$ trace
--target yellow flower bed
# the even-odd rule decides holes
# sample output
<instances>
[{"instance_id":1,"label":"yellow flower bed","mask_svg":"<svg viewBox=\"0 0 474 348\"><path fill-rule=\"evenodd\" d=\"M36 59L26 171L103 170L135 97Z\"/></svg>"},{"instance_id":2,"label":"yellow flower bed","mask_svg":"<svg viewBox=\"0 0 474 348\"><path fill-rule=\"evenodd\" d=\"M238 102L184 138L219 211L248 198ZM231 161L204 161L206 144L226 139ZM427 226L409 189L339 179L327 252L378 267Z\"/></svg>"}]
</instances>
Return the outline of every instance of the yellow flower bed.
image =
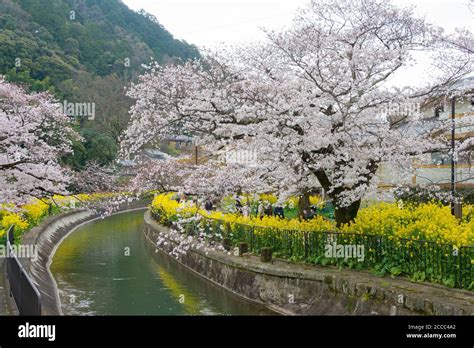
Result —
<instances>
[{"instance_id":1,"label":"yellow flower bed","mask_svg":"<svg viewBox=\"0 0 474 348\"><path fill-rule=\"evenodd\" d=\"M266 216L261 219L253 217L245 217L239 214L224 213L219 211L207 211L202 209L198 209L192 202L180 203L172 199L174 195L173 193L157 195L154 199L151 206L154 211L159 211L162 219L170 221L175 221L179 218L189 218L198 214L210 219L220 220L230 224L238 224L251 225L261 227L275 228L289 230L314 231L329 231L334 230L334 224L320 216L318 216L308 221L300 221L296 219L283 219L273 216Z\"/></svg>"},{"instance_id":2,"label":"yellow flower bed","mask_svg":"<svg viewBox=\"0 0 474 348\"><path fill-rule=\"evenodd\" d=\"M22 210L23 210L27 220L35 224L39 222L40 219L48 214L48 210L49 206L47 203L37 199L34 199L31 203L26 205L22 206Z\"/></svg>"},{"instance_id":3,"label":"yellow flower bed","mask_svg":"<svg viewBox=\"0 0 474 348\"><path fill-rule=\"evenodd\" d=\"M0 221L0 237L1 237L5 236L6 232L11 225L14 225L16 229L22 231L28 228L29 224L25 219L18 214L12 212L2 211L0 215L1 220Z\"/></svg>"},{"instance_id":4,"label":"yellow flower bed","mask_svg":"<svg viewBox=\"0 0 474 348\"><path fill-rule=\"evenodd\" d=\"M456 247L474 245L474 220L466 219L460 222L451 215L449 207L431 203L426 204L401 206L395 203L379 203L360 210L357 217L353 223L342 227L339 231L348 233L382 235L397 238L405 238L431 241L441 244L452 244ZM152 202L152 209L160 213L163 220L175 221L181 218L189 218L198 214L211 219L222 220L227 223L234 224L245 224L260 227L265 227L289 230L314 231L314 232L335 230L334 223L318 216L308 221L300 221L296 219L282 219L272 216L267 216L262 219L234 214L224 213L217 211L208 212L202 209L198 209L192 202L179 203L173 199L174 193L157 195Z\"/></svg>"},{"instance_id":5,"label":"yellow flower bed","mask_svg":"<svg viewBox=\"0 0 474 348\"><path fill-rule=\"evenodd\" d=\"M380 203L360 210L353 224L342 227L342 231L352 233L374 234L419 240L426 240L435 242L439 244L452 244L457 247L473 245L474 239L474 222L464 220L460 222L451 214L449 206L443 206L433 203L429 203L417 205L400 206L394 203Z\"/></svg>"},{"instance_id":6,"label":"yellow flower bed","mask_svg":"<svg viewBox=\"0 0 474 348\"><path fill-rule=\"evenodd\" d=\"M286 230L307 231L330 231L334 230L334 224L330 221L324 219L323 217L319 216L307 221L300 221L296 219L283 219L273 216L264 216L262 219L254 217L245 217L239 214L232 214L215 211L207 212L199 209L199 213L203 216L212 219L224 221L225 223L249 225L266 228L274 228Z\"/></svg>"},{"instance_id":7,"label":"yellow flower bed","mask_svg":"<svg viewBox=\"0 0 474 348\"><path fill-rule=\"evenodd\" d=\"M112 197L116 195L115 193L96 193L92 194L79 194L71 196L54 195L51 200L54 204L58 204L62 208L70 208L80 204L84 202L87 203L96 201Z\"/></svg>"},{"instance_id":8,"label":"yellow flower bed","mask_svg":"<svg viewBox=\"0 0 474 348\"><path fill-rule=\"evenodd\" d=\"M309 197L309 201L310 205L316 206L320 208L324 208L325 202L320 195L313 195ZM296 208L298 205L300 197L292 196L291 197L287 199L286 204L287 204L291 207L292 207Z\"/></svg>"},{"instance_id":9,"label":"yellow flower bed","mask_svg":"<svg viewBox=\"0 0 474 348\"><path fill-rule=\"evenodd\" d=\"M312 196L310 196L309 199L310 204L315 206L322 207L323 207L325 202L324 201L320 196L316 195Z\"/></svg>"},{"instance_id":10,"label":"yellow flower bed","mask_svg":"<svg viewBox=\"0 0 474 348\"><path fill-rule=\"evenodd\" d=\"M272 194L261 194L260 193L259 198L262 201L266 201L272 204L274 204L278 201L278 197Z\"/></svg>"},{"instance_id":11,"label":"yellow flower bed","mask_svg":"<svg viewBox=\"0 0 474 348\"><path fill-rule=\"evenodd\" d=\"M474 220L474 205L463 205L462 210L462 214L463 220L468 221Z\"/></svg>"},{"instance_id":12,"label":"yellow flower bed","mask_svg":"<svg viewBox=\"0 0 474 348\"><path fill-rule=\"evenodd\" d=\"M54 195L51 199L43 201L38 199L33 199L31 202L16 209L11 205L6 205L0 206L0 238L4 237L8 229L11 225L15 225L15 231L21 233L30 227L35 225L44 217L49 213L49 203L56 204L61 208L72 208L79 205L84 202L92 202L114 196L116 193L101 193L99 194L80 194L73 196L64 196Z\"/></svg>"}]
</instances>

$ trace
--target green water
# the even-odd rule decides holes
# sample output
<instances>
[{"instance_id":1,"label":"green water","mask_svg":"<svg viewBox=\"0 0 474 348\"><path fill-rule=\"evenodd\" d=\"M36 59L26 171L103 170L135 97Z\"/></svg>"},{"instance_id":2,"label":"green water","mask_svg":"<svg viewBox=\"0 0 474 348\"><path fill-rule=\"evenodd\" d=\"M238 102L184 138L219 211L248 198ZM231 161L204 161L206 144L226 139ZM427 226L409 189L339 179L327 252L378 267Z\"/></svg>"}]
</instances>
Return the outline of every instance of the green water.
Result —
<instances>
[{"instance_id":1,"label":"green water","mask_svg":"<svg viewBox=\"0 0 474 348\"><path fill-rule=\"evenodd\" d=\"M156 252L145 239L143 232L143 210L114 215L103 219L90 222L80 227L66 238L59 247L53 259L51 270L58 286L63 313L67 315L258 315L273 314L261 307L246 301L212 284L178 264L165 255Z\"/></svg>"}]
</instances>

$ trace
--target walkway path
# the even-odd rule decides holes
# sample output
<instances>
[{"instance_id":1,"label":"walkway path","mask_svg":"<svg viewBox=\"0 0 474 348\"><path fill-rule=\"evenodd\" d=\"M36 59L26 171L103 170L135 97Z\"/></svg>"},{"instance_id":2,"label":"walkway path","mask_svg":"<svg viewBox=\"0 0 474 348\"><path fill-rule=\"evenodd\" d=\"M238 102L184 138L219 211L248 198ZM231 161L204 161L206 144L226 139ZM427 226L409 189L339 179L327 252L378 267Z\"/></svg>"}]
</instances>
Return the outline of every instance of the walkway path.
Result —
<instances>
[{"instance_id":1,"label":"walkway path","mask_svg":"<svg viewBox=\"0 0 474 348\"><path fill-rule=\"evenodd\" d=\"M0 314L1 316L6 315L11 315L11 312L8 305L8 300L9 294L6 276L6 265L5 258L0 258Z\"/></svg>"}]
</instances>

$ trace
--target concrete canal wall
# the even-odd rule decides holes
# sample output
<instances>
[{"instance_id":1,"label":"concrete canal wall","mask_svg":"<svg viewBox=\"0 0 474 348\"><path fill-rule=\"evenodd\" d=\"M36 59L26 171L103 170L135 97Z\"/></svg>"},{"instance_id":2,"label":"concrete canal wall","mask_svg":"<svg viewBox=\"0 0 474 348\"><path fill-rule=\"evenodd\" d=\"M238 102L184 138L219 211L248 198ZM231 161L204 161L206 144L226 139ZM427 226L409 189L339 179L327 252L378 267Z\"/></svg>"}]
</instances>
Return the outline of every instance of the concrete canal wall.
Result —
<instances>
[{"instance_id":1,"label":"concrete canal wall","mask_svg":"<svg viewBox=\"0 0 474 348\"><path fill-rule=\"evenodd\" d=\"M169 256L186 267L212 282L246 299L260 303L277 312L293 315L474 315L474 292L448 288L434 284L420 283L413 283L400 278L380 277L364 271L340 270L336 268L297 264L275 259L270 263L262 263L259 257L249 254L239 257L219 251L189 249L187 253L179 255L179 257ZM145 233L150 243L154 244L156 249L169 255L179 243L173 239L169 229L157 223L148 211L144 214L146 226ZM168 243L157 246L160 231Z\"/></svg>"}]
</instances>

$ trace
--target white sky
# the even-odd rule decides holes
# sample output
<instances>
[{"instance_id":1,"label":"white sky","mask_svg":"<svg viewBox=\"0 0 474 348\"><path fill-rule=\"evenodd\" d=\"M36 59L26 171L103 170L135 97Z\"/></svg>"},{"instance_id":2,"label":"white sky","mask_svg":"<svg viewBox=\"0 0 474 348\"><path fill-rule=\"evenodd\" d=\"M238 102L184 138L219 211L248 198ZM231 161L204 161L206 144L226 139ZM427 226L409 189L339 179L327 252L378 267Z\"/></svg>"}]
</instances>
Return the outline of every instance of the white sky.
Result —
<instances>
[{"instance_id":1,"label":"white sky","mask_svg":"<svg viewBox=\"0 0 474 348\"><path fill-rule=\"evenodd\" d=\"M183 39L200 47L214 48L223 42L229 44L263 38L260 27L277 28L290 23L297 9L308 2L308 0L122 0L126 5L135 10L143 9L156 16L160 23L177 38Z\"/></svg>"},{"instance_id":2,"label":"white sky","mask_svg":"<svg viewBox=\"0 0 474 348\"><path fill-rule=\"evenodd\" d=\"M156 16L159 22L178 39L183 39L199 47L216 48L222 43L231 44L260 40L265 38L261 28L279 29L290 24L297 9L307 4L310 0L122 0L126 5L135 10L143 9ZM452 31L456 27L468 27L474 32L474 0L393 0L397 4L403 6L416 5L416 13L425 16L432 23L443 27L448 31ZM412 81L418 81L424 77L425 73L421 68L402 74L403 78Z\"/></svg>"}]
</instances>

